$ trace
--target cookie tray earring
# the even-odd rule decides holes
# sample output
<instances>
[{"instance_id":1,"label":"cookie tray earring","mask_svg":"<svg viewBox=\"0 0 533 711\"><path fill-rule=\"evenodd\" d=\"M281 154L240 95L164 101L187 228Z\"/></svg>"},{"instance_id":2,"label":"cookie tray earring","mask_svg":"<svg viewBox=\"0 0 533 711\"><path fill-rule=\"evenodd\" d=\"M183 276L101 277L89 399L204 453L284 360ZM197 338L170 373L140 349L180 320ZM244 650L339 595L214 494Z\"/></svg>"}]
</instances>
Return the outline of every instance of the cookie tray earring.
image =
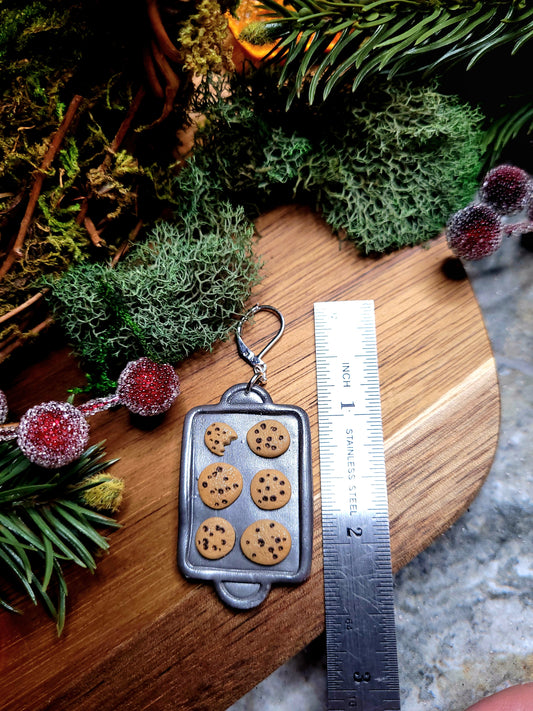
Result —
<instances>
[{"instance_id":1,"label":"cookie tray earring","mask_svg":"<svg viewBox=\"0 0 533 711\"><path fill-rule=\"evenodd\" d=\"M199 406L188 412L184 423L181 459L178 558L180 569L186 577L212 581L221 599L234 608L249 609L261 603L268 594L273 583L300 583L309 576L312 553L312 479L309 420L304 410L296 406L274 403L263 386L266 382L266 365L262 357L280 338L284 329L283 315L272 306L256 305L240 321L236 334L238 354L255 370L249 383L236 384L224 392L218 404ZM253 315L266 310L276 315L281 325L277 334L257 356L244 344L241 335L243 326Z\"/></svg>"}]
</instances>

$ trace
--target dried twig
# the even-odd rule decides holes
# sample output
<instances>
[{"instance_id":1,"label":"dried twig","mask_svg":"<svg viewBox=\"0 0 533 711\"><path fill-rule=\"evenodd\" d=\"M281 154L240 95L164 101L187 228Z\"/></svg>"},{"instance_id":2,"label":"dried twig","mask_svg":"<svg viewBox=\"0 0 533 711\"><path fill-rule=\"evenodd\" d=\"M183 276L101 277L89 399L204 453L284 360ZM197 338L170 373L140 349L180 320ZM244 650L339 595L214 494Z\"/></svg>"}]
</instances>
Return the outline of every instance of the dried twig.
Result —
<instances>
[{"instance_id":1,"label":"dried twig","mask_svg":"<svg viewBox=\"0 0 533 711\"><path fill-rule=\"evenodd\" d=\"M143 60L146 76L153 92L156 97L160 98L164 98L164 90L158 78L152 55L149 49L145 47L143 51Z\"/></svg>"},{"instance_id":2,"label":"dried twig","mask_svg":"<svg viewBox=\"0 0 533 711\"><path fill-rule=\"evenodd\" d=\"M105 242L101 237L99 232L96 228L92 220L88 215L84 219L84 225L87 231L94 246L100 248L105 246Z\"/></svg>"},{"instance_id":3,"label":"dried twig","mask_svg":"<svg viewBox=\"0 0 533 711\"><path fill-rule=\"evenodd\" d=\"M20 313L21 313L30 307L37 302L44 296L48 289L44 289L37 293L25 301L25 302L6 313L0 316L0 323L4 323Z\"/></svg>"},{"instance_id":4,"label":"dried twig","mask_svg":"<svg viewBox=\"0 0 533 711\"><path fill-rule=\"evenodd\" d=\"M133 120L139 108L146 93L144 87L140 86L129 108L125 117L121 123L118 130L113 139L107 148L107 153L102 162L98 168L103 173L110 164L112 155L116 153L128 132L131 126ZM91 218L87 215L89 207L89 196L85 196L82 201L79 213L76 218L77 224L83 224L87 230L92 241L95 246L100 247L104 246L105 242L101 237Z\"/></svg>"},{"instance_id":5,"label":"dried twig","mask_svg":"<svg viewBox=\"0 0 533 711\"><path fill-rule=\"evenodd\" d=\"M160 123L171 113L174 103L177 94L180 86L180 80L170 65L166 57L161 51L156 43L151 43L152 54L157 65L166 81L165 92L165 103L160 117L151 124L152 127Z\"/></svg>"},{"instance_id":6,"label":"dried twig","mask_svg":"<svg viewBox=\"0 0 533 711\"><path fill-rule=\"evenodd\" d=\"M163 25L157 4L157 0L147 0L147 9L150 22L160 50L163 54L171 60L177 63L181 63L182 59L181 55L170 39Z\"/></svg>"},{"instance_id":7,"label":"dried twig","mask_svg":"<svg viewBox=\"0 0 533 711\"><path fill-rule=\"evenodd\" d=\"M111 267L114 267L129 249L131 245L135 240L139 233L143 225L143 220L139 219L137 223L133 229L130 233L127 240L121 245L115 254L111 263Z\"/></svg>"},{"instance_id":8,"label":"dried twig","mask_svg":"<svg viewBox=\"0 0 533 711\"><path fill-rule=\"evenodd\" d=\"M81 95L75 95L71 101L64 118L54 136L44 157L31 190L25 213L23 217L13 246L0 267L0 279L4 276L15 262L22 258L23 255L22 248L42 187L46 173L55 157L83 99Z\"/></svg>"},{"instance_id":9,"label":"dried twig","mask_svg":"<svg viewBox=\"0 0 533 711\"><path fill-rule=\"evenodd\" d=\"M52 325L53 321L53 317L48 317L25 334L16 338L14 341L9 342L0 349L0 363L6 360L8 356L25 342L28 338L36 336Z\"/></svg>"},{"instance_id":10,"label":"dried twig","mask_svg":"<svg viewBox=\"0 0 533 711\"><path fill-rule=\"evenodd\" d=\"M15 195L13 200L4 209L0 211L0 217L8 214L12 211L19 205L23 198L23 191L22 191ZM5 199L3 198L7 197L13 193L5 193L1 195L0 194L0 198Z\"/></svg>"},{"instance_id":11,"label":"dried twig","mask_svg":"<svg viewBox=\"0 0 533 711\"><path fill-rule=\"evenodd\" d=\"M124 139L139 108L146 93L144 87L141 86L138 90L132 102L124 119L121 123L116 135L107 149L108 152L100 166L100 170L104 170L109 164L112 155L116 154L117 151Z\"/></svg>"},{"instance_id":12,"label":"dried twig","mask_svg":"<svg viewBox=\"0 0 533 711\"><path fill-rule=\"evenodd\" d=\"M76 222L79 226L83 223L88 211L88 197L84 196L82 200L80 209L76 217Z\"/></svg>"}]
</instances>

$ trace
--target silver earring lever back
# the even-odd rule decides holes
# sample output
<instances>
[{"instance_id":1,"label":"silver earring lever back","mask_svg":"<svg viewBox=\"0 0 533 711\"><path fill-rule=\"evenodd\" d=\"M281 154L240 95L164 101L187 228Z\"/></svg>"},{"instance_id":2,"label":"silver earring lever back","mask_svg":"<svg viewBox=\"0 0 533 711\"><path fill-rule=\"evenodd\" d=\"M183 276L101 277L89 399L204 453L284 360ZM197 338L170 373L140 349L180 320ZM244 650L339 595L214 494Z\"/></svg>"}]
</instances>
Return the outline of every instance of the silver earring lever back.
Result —
<instances>
[{"instance_id":1,"label":"silver earring lever back","mask_svg":"<svg viewBox=\"0 0 533 711\"><path fill-rule=\"evenodd\" d=\"M280 338L284 332L285 324L283 316L279 310L272 306L256 304L241 319L236 330L236 339L238 354L244 360L253 368L254 374L248 384L247 389L248 393L254 385L259 384L264 385L267 381L266 371L267 367L263 359L264 355L271 349ZM278 319L280 323L280 327L276 334L256 356L242 339L241 333L244 325L247 321L260 311L268 311L274 314Z\"/></svg>"}]
</instances>

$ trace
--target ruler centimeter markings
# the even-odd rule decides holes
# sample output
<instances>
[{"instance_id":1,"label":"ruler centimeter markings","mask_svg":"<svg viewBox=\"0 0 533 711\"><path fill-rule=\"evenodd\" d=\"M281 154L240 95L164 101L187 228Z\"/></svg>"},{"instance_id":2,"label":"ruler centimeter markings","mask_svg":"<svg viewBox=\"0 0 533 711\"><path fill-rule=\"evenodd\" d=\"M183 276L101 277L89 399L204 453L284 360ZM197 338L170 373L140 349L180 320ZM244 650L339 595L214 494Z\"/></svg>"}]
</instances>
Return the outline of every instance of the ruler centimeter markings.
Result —
<instances>
[{"instance_id":1,"label":"ruler centimeter markings","mask_svg":"<svg viewBox=\"0 0 533 711\"><path fill-rule=\"evenodd\" d=\"M318 407L326 623L328 711L400 711L400 704L389 530L389 524L374 310L374 301L319 302L314 304Z\"/></svg>"}]
</instances>

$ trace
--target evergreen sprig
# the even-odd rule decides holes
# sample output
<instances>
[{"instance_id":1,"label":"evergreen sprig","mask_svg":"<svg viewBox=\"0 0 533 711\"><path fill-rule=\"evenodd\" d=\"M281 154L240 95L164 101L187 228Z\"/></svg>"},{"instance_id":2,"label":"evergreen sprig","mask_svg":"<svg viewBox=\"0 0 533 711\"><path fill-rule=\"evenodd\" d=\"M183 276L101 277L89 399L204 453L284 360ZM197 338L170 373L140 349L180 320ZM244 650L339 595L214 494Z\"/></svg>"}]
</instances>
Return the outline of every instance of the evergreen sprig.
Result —
<instances>
[{"instance_id":1,"label":"evergreen sprig","mask_svg":"<svg viewBox=\"0 0 533 711\"><path fill-rule=\"evenodd\" d=\"M12 593L25 594L35 605L40 601L55 621L58 635L62 632L65 623L67 587L62 566L65 562L74 563L93 572L96 567L94 549L104 551L110 547L107 539L97 531L97 527L116 528L119 524L113 519L94 510L86 505L84 498L88 491L102 484L107 479L101 473L117 460L106 461L102 444L89 447L77 461L59 470L46 470L33 464L24 456L15 442L0 442L0 607L11 612L20 612L10 600L11 596L4 591L4 587Z\"/></svg>"},{"instance_id":2,"label":"evergreen sprig","mask_svg":"<svg viewBox=\"0 0 533 711\"><path fill-rule=\"evenodd\" d=\"M488 155L487 161L488 165L493 165L499 156L509 144L510 144L522 133L527 136L533 134L533 99L520 105L513 110L508 111L491 123L484 137L482 148Z\"/></svg>"},{"instance_id":3,"label":"evergreen sprig","mask_svg":"<svg viewBox=\"0 0 533 711\"><path fill-rule=\"evenodd\" d=\"M286 81L292 85L291 100L306 88L310 102L317 98L325 98L343 83L350 79L353 91L370 77L384 71L390 80L394 75L423 71L430 72L463 61L469 69L487 54L500 47L507 47L513 55L533 40L533 7L524 0L448 0L435 1L411 0L376 0L371 2L348 0L291 0L290 6L274 0L261 0L271 41L278 40L270 58L283 66L279 81L281 87ZM246 36L248 42L254 37Z\"/></svg>"}]
</instances>

